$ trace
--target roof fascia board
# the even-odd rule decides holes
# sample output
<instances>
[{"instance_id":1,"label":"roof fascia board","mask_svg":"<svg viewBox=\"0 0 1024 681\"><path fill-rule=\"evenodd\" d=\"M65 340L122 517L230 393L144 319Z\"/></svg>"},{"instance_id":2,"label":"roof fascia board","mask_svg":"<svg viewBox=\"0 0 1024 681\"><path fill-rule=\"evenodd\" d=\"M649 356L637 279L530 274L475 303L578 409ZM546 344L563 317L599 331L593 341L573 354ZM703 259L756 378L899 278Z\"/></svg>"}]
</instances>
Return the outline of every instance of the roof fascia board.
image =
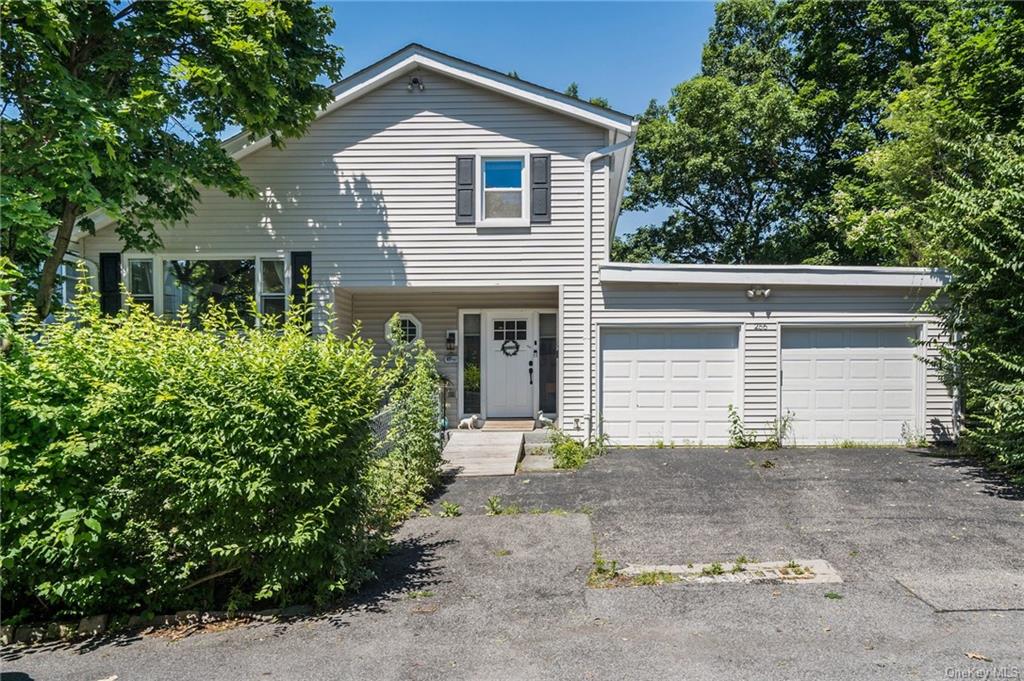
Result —
<instances>
[{"instance_id":1,"label":"roof fascia board","mask_svg":"<svg viewBox=\"0 0 1024 681\"><path fill-rule=\"evenodd\" d=\"M753 266L747 265L650 265L608 264L602 266L600 276L602 283L630 283L708 285L768 285L866 287L940 288L949 281L949 274L941 269L909 268L778 265Z\"/></svg>"}]
</instances>

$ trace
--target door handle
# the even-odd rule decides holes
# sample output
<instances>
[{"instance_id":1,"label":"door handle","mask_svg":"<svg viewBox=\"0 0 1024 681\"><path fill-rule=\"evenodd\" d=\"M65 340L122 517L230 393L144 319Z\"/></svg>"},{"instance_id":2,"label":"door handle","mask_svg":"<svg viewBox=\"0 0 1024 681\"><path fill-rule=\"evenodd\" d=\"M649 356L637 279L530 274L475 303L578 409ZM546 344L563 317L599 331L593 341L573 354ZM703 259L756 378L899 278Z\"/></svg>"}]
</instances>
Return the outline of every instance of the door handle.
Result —
<instances>
[{"instance_id":1,"label":"door handle","mask_svg":"<svg viewBox=\"0 0 1024 681\"><path fill-rule=\"evenodd\" d=\"M533 360L529 361L529 369L528 367L529 375L529 385L533 386L533 375L534 371L533 366Z\"/></svg>"}]
</instances>

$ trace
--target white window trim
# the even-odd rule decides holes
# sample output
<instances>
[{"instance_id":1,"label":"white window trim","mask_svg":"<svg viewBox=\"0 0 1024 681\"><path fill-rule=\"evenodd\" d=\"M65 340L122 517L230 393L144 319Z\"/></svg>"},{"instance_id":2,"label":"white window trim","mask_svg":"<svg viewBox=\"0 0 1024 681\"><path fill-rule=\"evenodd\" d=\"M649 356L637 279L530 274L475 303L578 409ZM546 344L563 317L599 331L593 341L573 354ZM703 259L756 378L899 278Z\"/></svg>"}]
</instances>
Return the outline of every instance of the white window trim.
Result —
<instances>
[{"instance_id":1,"label":"white window trim","mask_svg":"<svg viewBox=\"0 0 1024 681\"><path fill-rule=\"evenodd\" d=\"M476 160L476 189L477 225L485 227L522 227L530 225L529 189L531 180L530 171L529 154L525 152L499 153L485 153L477 152L475 156ZM485 218L485 211L484 162L491 160L518 160L522 161L521 184L521 218Z\"/></svg>"},{"instance_id":2,"label":"white window trim","mask_svg":"<svg viewBox=\"0 0 1024 681\"><path fill-rule=\"evenodd\" d=\"M397 313L398 319L412 322L416 330L416 337L414 341L423 339L423 329L422 324L416 316L410 313ZM384 335L389 344L396 345L396 339L392 338L390 326L391 316L384 323Z\"/></svg>"},{"instance_id":3,"label":"white window trim","mask_svg":"<svg viewBox=\"0 0 1024 681\"><path fill-rule=\"evenodd\" d=\"M121 281L126 291L129 280L129 260L149 260L153 261L154 293L154 315L164 316L164 260L255 260L256 264L254 296L258 305L262 308L261 298L262 284L262 260L283 260L285 272L285 313L290 309L290 295L292 278L291 267L291 259L288 252L234 253L217 252L213 253L182 252L157 253L128 251L121 254Z\"/></svg>"}]
</instances>

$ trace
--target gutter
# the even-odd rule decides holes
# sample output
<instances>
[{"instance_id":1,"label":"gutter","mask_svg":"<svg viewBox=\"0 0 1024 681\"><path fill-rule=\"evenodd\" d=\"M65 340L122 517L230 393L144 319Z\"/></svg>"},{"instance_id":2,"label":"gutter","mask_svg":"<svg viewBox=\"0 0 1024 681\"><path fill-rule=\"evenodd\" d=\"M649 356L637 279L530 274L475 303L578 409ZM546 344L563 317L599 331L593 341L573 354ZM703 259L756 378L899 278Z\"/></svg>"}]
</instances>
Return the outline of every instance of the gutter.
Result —
<instances>
[{"instance_id":1,"label":"gutter","mask_svg":"<svg viewBox=\"0 0 1024 681\"><path fill-rule=\"evenodd\" d=\"M593 354L593 331L592 314L593 280L593 191L592 162L635 144L635 123L632 134L623 141L591 151L584 159L584 247L585 251L583 276L585 345L584 398L588 440L593 431L593 388L594 368L596 360Z\"/></svg>"}]
</instances>

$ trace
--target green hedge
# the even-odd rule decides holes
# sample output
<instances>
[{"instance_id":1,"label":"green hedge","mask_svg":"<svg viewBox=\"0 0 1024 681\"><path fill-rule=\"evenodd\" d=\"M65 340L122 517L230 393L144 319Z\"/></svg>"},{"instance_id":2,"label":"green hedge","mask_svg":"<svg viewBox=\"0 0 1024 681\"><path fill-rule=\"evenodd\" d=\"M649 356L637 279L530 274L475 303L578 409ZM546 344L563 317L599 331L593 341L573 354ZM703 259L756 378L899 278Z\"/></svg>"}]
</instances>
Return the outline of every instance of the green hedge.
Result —
<instances>
[{"instance_id":1,"label":"green hedge","mask_svg":"<svg viewBox=\"0 0 1024 681\"><path fill-rule=\"evenodd\" d=\"M2 386L2 584L4 619L112 612L164 611L192 607L237 607L328 600L366 578L368 561L384 548L393 525L419 503L434 480L440 462L434 357L420 345L379 361L370 343L355 336L312 338L301 322L252 328L218 308L210 312L201 331L159 319L135 305L112 319L101 316L96 295L83 292L76 300L76 317L43 327L14 329L6 319L0 331L13 345L0 363ZM381 459L370 422L390 394L409 411L393 418L391 454Z\"/></svg>"}]
</instances>

